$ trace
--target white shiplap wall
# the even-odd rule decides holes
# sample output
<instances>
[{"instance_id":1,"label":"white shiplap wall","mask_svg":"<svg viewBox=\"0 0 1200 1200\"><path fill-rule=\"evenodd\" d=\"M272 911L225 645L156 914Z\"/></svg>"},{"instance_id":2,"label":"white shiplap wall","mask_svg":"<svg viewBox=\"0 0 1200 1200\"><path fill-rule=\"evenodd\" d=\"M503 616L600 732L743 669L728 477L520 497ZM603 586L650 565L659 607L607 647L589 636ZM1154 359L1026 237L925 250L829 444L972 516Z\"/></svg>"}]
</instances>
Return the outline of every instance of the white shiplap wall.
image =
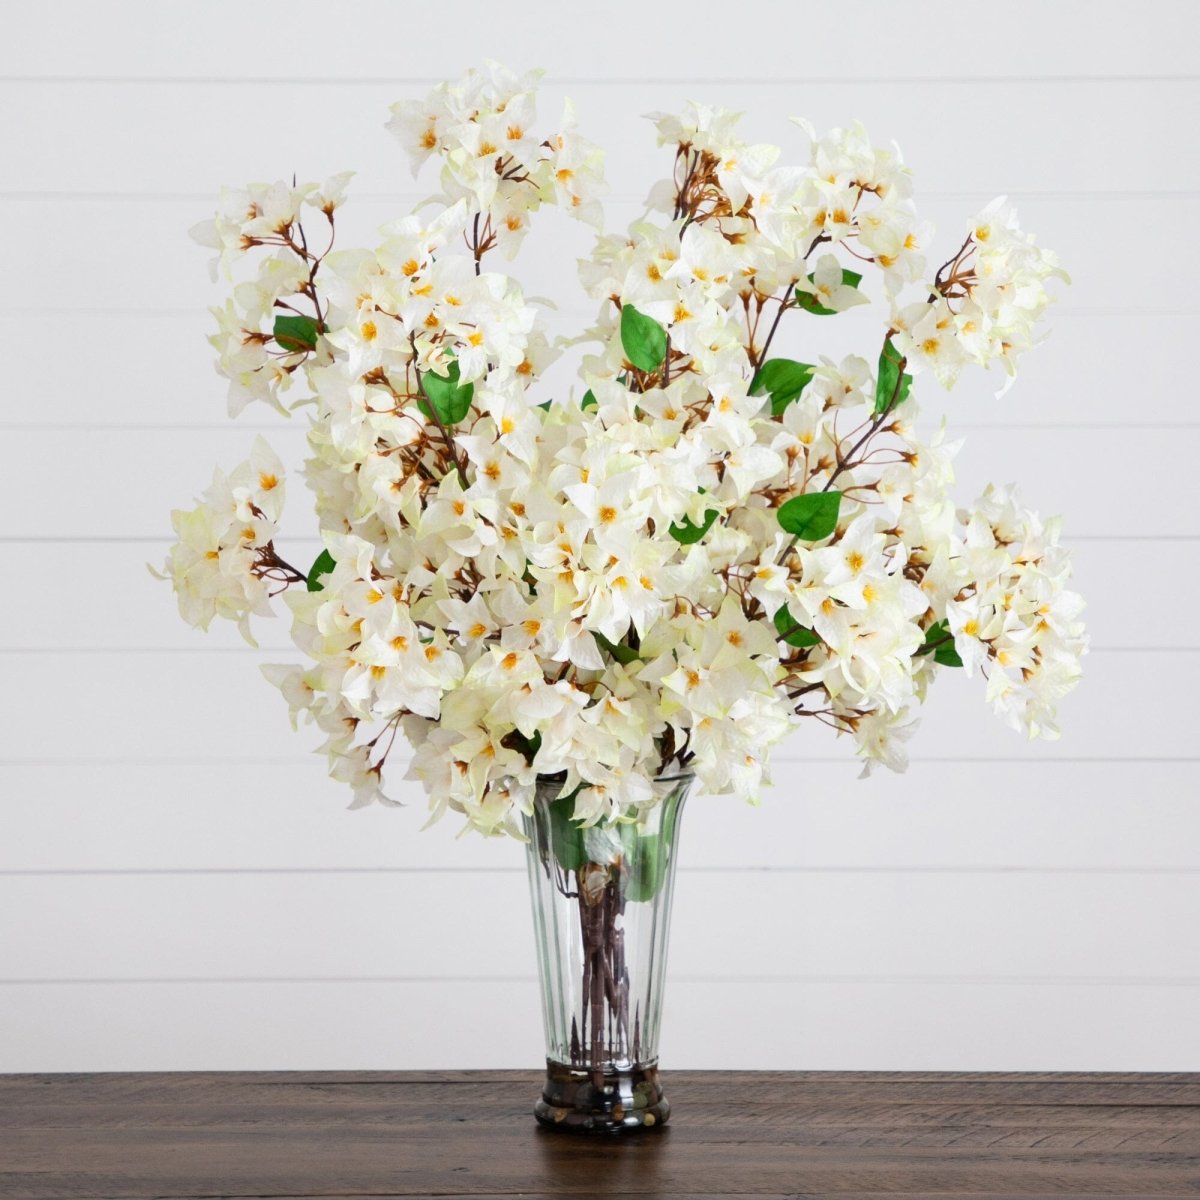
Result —
<instances>
[{"instance_id":1,"label":"white shiplap wall","mask_svg":"<svg viewBox=\"0 0 1200 1200\"><path fill-rule=\"evenodd\" d=\"M254 411L232 426L208 361L205 256L184 238L222 182L359 168L348 224L361 235L413 202L414 185L382 126L388 104L484 56L548 68L544 114L571 93L587 133L608 145L612 223L627 219L663 161L640 114L696 97L746 109L748 129L802 152L783 117L801 111L823 126L861 117L878 141L897 138L917 172L918 198L948 237L971 210L1005 190L1076 278L1014 392L997 404L985 382L925 402L968 434L960 495L1016 477L1044 511L1065 511L1096 645L1081 690L1064 704L1064 741L1030 746L995 723L971 680L943 679L930 702L909 775L858 782L844 747L815 738L788 743L762 809L699 797L687 817L663 1054L672 1067L1200 1069L1200 820L1192 671L1200 668L1193 602L1200 586L1193 304L1174 242L1200 219L1195 6L1183 0L1077 6L936 0L904 10L885 0L858 0L850 32L827 4L760 5L744 33L724 5L656 6L624 0L591 10L520 0L506 8L461 0L435 37L400 4L74 2L15 8L0 46L0 380L0 1070L502 1066L536 1064L541 1050L520 847L453 839L450 825L419 835L423 807L350 814L254 667L286 652L286 629L262 628L262 652L245 648L232 630L193 634L141 566L165 549L168 508L188 503L216 462L235 463L259 428L294 462L302 435ZM518 264L529 291L565 294L560 329L586 315L569 277L587 236L549 215ZM850 319L822 327L830 353L850 349ZM313 545L296 485L290 529Z\"/></svg>"}]
</instances>

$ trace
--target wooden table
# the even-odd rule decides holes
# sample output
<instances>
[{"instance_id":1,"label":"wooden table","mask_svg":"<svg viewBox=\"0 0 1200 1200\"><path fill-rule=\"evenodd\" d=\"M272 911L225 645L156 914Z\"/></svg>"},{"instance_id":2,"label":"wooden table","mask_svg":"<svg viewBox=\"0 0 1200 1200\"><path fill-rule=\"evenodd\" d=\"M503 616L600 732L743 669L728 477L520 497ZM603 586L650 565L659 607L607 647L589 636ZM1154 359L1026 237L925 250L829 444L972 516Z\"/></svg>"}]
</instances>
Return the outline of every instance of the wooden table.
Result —
<instances>
[{"instance_id":1,"label":"wooden table","mask_svg":"<svg viewBox=\"0 0 1200 1200\"><path fill-rule=\"evenodd\" d=\"M581 1196L931 1197L1200 1196L1200 1075L1019 1075L676 1072L665 1078L674 1109L670 1126L636 1138L584 1138L540 1129L529 1114L539 1077L529 1072L0 1075L0 1198L242 1197Z\"/></svg>"}]
</instances>

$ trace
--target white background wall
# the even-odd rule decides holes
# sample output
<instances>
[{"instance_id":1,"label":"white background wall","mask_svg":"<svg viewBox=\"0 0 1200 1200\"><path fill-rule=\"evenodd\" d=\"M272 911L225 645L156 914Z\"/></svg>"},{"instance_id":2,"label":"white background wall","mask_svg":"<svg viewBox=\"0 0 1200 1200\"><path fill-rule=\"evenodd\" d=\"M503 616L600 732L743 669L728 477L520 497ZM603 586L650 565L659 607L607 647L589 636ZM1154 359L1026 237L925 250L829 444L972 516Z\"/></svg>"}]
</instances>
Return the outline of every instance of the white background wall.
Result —
<instances>
[{"instance_id":1,"label":"white background wall","mask_svg":"<svg viewBox=\"0 0 1200 1200\"><path fill-rule=\"evenodd\" d=\"M221 183L359 169L347 222L360 235L413 203L415 184L383 125L388 105L490 54L518 67L545 65L547 121L570 92L587 133L608 146L612 224L626 221L665 162L640 114L696 97L748 110L747 131L804 152L785 115L802 112L822 127L861 116L878 142L899 139L949 256L967 214L1004 191L1076 278L1053 317L1055 332L1002 403L984 382L944 397L922 379L924 407L967 434L959 496L1017 477L1044 512L1064 511L1096 644L1056 745L1028 745L991 718L976 680L941 680L906 775L858 783L847 746L814 735L787 743L761 810L699 797L687 817L663 1055L671 1067L1200 1069L1200 863L1194 675L1200 670L1195 303L1188 257L1200 214L1196 6L1186 0L1052 5L1042 1L736 5L609 3L596 9L535 0L422 8L399 3L71 3L13 6L0 50L0 279L0 1070L536 1065L541 1052L521 847L454 838L451 823L419 836L423 805L350 814L255 666L288 658L285 622L261 628L263 651L246 649L231 628L195 634L142 566L165 551L170 507L188 505L216 463L236 463L260 429L294 462L303 436L259 407L232 424L209 362L205 254L185 238ZM529 292L566 296L556 328L572 329L587 316L571 271L588 238L549 214L518 265ZM295 557L316 553L300 481L291 490Z\"/></svg>"}]
</instances>

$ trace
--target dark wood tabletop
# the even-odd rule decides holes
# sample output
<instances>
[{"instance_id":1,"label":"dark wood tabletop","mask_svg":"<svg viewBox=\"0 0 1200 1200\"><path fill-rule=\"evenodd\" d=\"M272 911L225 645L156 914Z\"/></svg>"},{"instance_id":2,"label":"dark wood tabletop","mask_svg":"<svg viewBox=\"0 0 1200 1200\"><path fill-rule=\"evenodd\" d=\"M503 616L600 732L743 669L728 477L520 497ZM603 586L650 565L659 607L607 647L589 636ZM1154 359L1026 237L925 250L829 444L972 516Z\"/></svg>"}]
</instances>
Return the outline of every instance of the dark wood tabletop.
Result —
<instances>
[{"instance_id":1,"label":"dark wood tabletop","mask_svg":"<svg viewBox=\"0 0 1200 1200\"><path fill-rule=\"evenodd\" d=\"M631 1137L587 1137L541 1129L530 1114L541 1076L528 1072L288 1073L0 1075L0 1198L46 1198L252 1197L582 1197L586 1196L925 1197L1200 1197L1200 1075L1134 1075L677 1072L664 1077L674 1110L668 1127Z\"/></svg>"}]
</instances>

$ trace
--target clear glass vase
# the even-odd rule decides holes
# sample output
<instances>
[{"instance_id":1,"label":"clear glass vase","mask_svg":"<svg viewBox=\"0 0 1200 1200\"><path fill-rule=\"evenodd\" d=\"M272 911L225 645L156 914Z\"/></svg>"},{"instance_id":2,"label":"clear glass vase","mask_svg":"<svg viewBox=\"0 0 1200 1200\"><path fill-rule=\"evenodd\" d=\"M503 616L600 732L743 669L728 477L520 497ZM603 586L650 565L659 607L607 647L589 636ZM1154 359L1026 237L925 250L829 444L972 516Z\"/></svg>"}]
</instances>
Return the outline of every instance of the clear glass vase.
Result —
<instances>
[{"instance_id":1,"label":"clear glass vase","mask_svg":"<svg viewBox=\"0 0 1200 1200\"><path fill-rule=\"evenodd\" d=\"M654 780L660 801L639 819L582 829L573 822L574 798L558 798L562 782L540 780L533 814L523 820L529 841L527 859L540 972L548 1077L534 1113L544 1126L597 1133L655 1128L666 1122L670 1109L657 1074L658 1045L680 815L693 778L686 774Z\"/></svg>"}]
</instances>

